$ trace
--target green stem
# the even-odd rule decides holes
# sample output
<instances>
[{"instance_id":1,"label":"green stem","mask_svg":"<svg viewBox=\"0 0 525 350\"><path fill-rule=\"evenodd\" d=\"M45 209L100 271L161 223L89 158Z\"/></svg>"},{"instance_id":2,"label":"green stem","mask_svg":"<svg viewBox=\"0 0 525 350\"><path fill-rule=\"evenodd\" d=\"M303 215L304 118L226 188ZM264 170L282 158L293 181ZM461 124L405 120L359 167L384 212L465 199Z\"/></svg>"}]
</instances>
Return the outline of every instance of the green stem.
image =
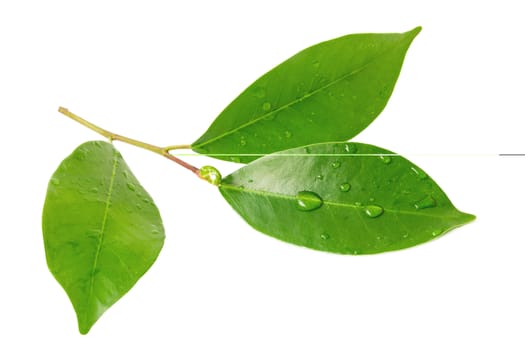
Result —
<instances>
[{"instance_id":1,"label":"green stem","mask_svg":"<svg viewBox=\"0 0 525 350\"><path fill-rule=\"evenodd\" d=\"M59 112L90 129L107 138L111 141L116 140L159 154L189 170L201 178L199 169L192 165L170 154L168 151L178 149L187 149L192 148L188 145L184 145L161 147L153 145L117 134L104 129L80 117L63 107L59 107Z\"/></svg>"}]
</instances>

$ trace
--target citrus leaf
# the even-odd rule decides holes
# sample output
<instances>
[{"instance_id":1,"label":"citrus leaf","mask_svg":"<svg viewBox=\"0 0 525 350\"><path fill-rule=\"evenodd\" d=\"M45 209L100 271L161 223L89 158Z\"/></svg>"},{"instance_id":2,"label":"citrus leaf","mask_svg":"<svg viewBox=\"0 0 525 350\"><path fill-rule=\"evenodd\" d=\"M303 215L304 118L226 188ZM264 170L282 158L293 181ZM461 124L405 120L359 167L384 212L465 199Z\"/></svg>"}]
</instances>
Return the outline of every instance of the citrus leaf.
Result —
<instances>
[{"instance_id":1,"label":"citrus leaf","mask_svg":"<svg viewBox=\"0 0 525 350\"><path fill-rule=\"evenodd\" d=\"M265 154L319 142L344 141L354 137L371 123L381 112L389 99L401 69L405 54L412 41L422 28L418 27L406 33L384 34L353 34L317 44L300 52L262 76L237 97L216 119L202 136L192 144L192 149L196 152L226 160L247 163Z\"/></svg>"},{"instance_id":2,"label":"citrus leaf","mask_svg":"<svg viewBox=\"0 0 525 350\"><path fill-rule=\"evenodd\" d=\"M410 247L432 239L450 230L473 220L475 216L458 211L437 184L418 167L406 159L382 148L361 143L325 143L289 150L266 156L251 163L224 178L219 188L221 193L231 206L255 229L281 240L313 249L345 254L370 254Z\"/></svg>"},{"instance_id":3,"label":"citrus leaf","mask_svg":"<svg viewBox=\"0 0 525 350\"><path fill-rule=\"evenodd\" d=\"M120 153L108 142L85 142L62 162L50 180L44 206L42 223L47 263L51 272L67 293L77 314L79 330L82 334L86 334L101 315L130 289L155 261L163 245L164 239L164 230L159 212L148 193L141 186L124 161Z\"/></svg>"}]
</instances>

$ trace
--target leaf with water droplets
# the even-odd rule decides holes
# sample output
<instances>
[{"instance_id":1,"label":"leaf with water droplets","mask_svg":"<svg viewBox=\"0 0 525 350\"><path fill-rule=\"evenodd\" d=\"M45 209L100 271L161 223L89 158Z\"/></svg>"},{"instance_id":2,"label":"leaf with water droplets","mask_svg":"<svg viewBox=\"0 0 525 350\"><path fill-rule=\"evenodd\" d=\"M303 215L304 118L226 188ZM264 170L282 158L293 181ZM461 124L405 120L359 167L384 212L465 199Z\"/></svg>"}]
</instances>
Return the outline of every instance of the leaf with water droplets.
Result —
<instances>
[{"instance_id":1,"label":"leaf with water droplets","mask_svg":"<svg viewBox=\"0 0 525 350\"><path fill-rule=\"evenodd\" d=\"M258 79L225 108L208 129L192 146L193 151L221 159L237 162L247 163L262 155L319 142L344 141L352 138L368 126L383 110L391 95L400 72L405 55L412 41L422 28L418 27L405 33L378 34L352 34L317 44L302 51L279 65Z\"/></svg>"},{"instance_id":2,"label":"leaf with water droplets","mask_svg":"<svg viewBox=\"0 0 525 350\"><path fill-rule=\"evenodd\" d=\"M266 156L251 163L224 178L219 188L226 201L255 229L281 240L318 250L347 254L368 254L407 248L430 240L450 230L473 220L474 216L457 210L440 187L422 170L406 159L382 148L361 143L326 143L292 149Z\"/></svg>"},{"instance_id":3,"label":"leaf with water droplets","mask_svg":"<svg viewBox=\"0 0 525 350\"><path fill-rule=\"evenodd\" d=\"M53 175L49 183L43 213L42 224L47 263L51 272L67 293L77 314L79 330L82 334L86 334L102 314L133 287L133 286L155 261L163 245L164 239L164 230L159 212L149 195L139 183L124 161L120 153L108 142L87 142L78 147L72 154L63 161Z\"/></svg>"}]
</instances>

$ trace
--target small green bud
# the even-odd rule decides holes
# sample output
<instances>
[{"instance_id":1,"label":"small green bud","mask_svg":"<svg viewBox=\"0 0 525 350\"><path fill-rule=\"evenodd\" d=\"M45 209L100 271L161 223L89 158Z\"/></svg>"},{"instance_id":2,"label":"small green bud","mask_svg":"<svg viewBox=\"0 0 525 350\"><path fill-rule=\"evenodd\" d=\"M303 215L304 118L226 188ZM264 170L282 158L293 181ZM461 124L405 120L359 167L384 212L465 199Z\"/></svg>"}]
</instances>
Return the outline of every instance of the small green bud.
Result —
<instances>
[{"instance_id":1,"label":"small green bud","mask_svg":"<svg viewBox=\"0 0 525 350\"><path fill-rule=\"evenodd\" d=\"M222 177L220 173L216 168L212 166L207 165L202 167L199 170L199 174L200 178L208 182L213 185L217 186L221 183Z\"/></svg>"}]
</instances>

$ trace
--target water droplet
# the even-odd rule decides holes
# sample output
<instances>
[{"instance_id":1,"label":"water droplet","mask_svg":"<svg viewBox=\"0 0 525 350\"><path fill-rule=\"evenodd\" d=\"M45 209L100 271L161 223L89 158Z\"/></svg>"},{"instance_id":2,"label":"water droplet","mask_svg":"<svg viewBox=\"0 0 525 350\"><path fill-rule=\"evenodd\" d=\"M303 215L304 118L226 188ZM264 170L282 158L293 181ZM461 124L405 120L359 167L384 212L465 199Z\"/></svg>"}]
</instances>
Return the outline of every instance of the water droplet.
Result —
<instances>
[{"instance_id":1,"label":"water droplet","mask_svg":"<svg viewBox=\"0 0 525 350\"><path fill-rule=\"evenodd\" d=\"M263 111L269 111L271 108L271 104L270 102L267 102L263 103L262 107Z\"/></svg>"},{"instance_id":2,"label":"water droplet","mask_svg":"<svg viewBox=\"0 0 525 350\"><path fill-rule=\"evenodd\" d=\"M143 199L142 197L142 201L146 204L151 204L151 202L148 198L144 197Z\"/></svg>"},{"instance_id":3,"label":"water droplet","mask_svg":"<svg viewBox=\"0 0 525 350\"><path fill-rule=\"evenodd\" d=\"M323 240L327 240L331 237L329 236L331 235L324 233L320 235L320 238Z\"/></svg>"},{"instance_id":4,"label":"water droplet","mask_svg":"<svg viewBox=\"0 0 525 350\"><path fill-rule=\"evenodd\" d=\"M156 235L160 234L161 233L157 230L153 230L151 233L151 234Z\"/></svg>"},{"instance_id":5,"label":"water droplet","mask_svg":"<svg viewBox=\"0 0 525 350\"><path fill-rule=\"evenodd\" d=\"M344 147L344 151L347 153L356 153L357 149L356 145L352 143L346 143Z\"/></svg>"},{"instance_id":6,"label":"water droplet","mask_svg":"<svg viewBox=\"0 0 525 350\"><path fill-rule=\"evenodd\" d=\"M314 68L319 68L320 64L321 63L317 60L314 60L312 64Z\"/></svg>"},{"instance_id":7,"label":"water droplet","mask_svg":"<svg viewBox=\"0 0 525 350\"><path fill-rule=\"evenodd\" d=\"M290 131L285 131L285 137L287 138L291 138L292 134Z\"/></svg>"},{"instance_id":8,"label":"water droplet","mask_svg":"<svg viewBox=\"0 0 525 350\"><path fill-rule=\"evenodd\" d=\"M130 182L128 182L127 185L128 189L132 191L135 191L136 188L134 184Z\"/></svg>"},{"instance_id":9,"label":"water droplet","mask_svg":"<svg viewBox=\"0 0 525 350\"><path fill-rule=\"evenodd\" d=\"M362 206L362 202L358 202L358 201L353 204L357 207L361 207Z\"/></svg>"},{"instance_id":10,"label":"water droplet","mask_svg":"<svg viewBox=\"0 0 525 350\"><path fill-rule=\"evenodd\" d=\"M376 240L380 241L381 240L383 239L383 236L376 236Z\"/></svg>"},{"instance_id":11,"label":"water droplet","mask_svg":"<svg viewBox=\"0 0 525 350\"><path fill-rule=\"evenodd\" d=\"M221 183L222 177L220 173L216 168L212 166L207 165L202 167L199 170L199 177L213 185L218 185Z\"/></svg>"},{"instance_id":12,"label":"water droplet","mask_svg":"<svg viewBox=\"0 0 525 350\"><path fill-rule=\"evenodd\" d=\"M311 151L309 147L305 147L305 151L307 154L311 154Z\"/></svg>"},{"instance_id":13,"label":"water droplet","mask_svg":"<svg viewBox=\"0 0 525 350\"><path fill-rule=\"evenodd\" d=\"M52 177L50 181L51 183L52 184L56 186L58 186L60 184L60 180L57 178Z\"/></svg>"},{"instance_id":14,"label":"water droplet","mask_svg":"<svg viewBox=\"0 0 525 350\"><path fill-rule=\"evenodd\" d=\"M129 174L128 171L124 170L123 173L124 176L127 180L129 178Z\"/></svg>"},{"instance_id":15,"label":"water droplet","mask_svg":"<svg viewBox=\"0 0 525 350\"><path fill-rule=\"evenodd\" d=\"M415 167L411 167L411 171L417 176L421 179L426 179L428 176L425 172L420 169Z\"/></svg>"},{"instance_id":16,"label":"water droplet","mask_svg":"<svg viewBox=\"0 0 525 350\"><path fill-rule=\"evenodd\" d=\"M344 183L340 185L339 188L342 192L348 192L350 190L351 186L349 183Z\"/></svg>"},{"instance_id":17,"label":"water droplet","mask_svg":"<svg viewBox=\"0 0 525 350\"><path fill-rule=\"evenodd\" d=\"M431 235L434 237L435 237L441 234L443 232L440 230L436 230L432 231Z\"/></svg>"},{"instance_id":18,"label":"water droplet","mask_svg":"<svg viewBox=\"0 0 525 350\"><path fill-rule=\"evenodd\" d=\"M324 179L324 175L320 174L316 176L316 180L320 181Z\"/></svg>"},{"instance_id":19,"label":"water droplet","mask_svg":"<svg viewBox=\"0 0 525 350\"><path fill-rule=\"evenodd\" d=\"M380 157L379 155L380 160L384 163L386 164L390 164L392 160L393 159L389 156L385 155L381 155Z\"/></svg>"},{"instance_id":20,"label":"water droplet","mask_svg":"<svg viewBox=\"0 0 525 350\"><path fill-rule=\"evenodd\" d=\"M265 120L274 120L276 116L276 114L275 113L271 113L264 117Z\"/></svg>"},{"instance_id":21,"label":"water droplet","mask_svg":"<svg viewBox=\"0 0 525 350\"><path fill-rule=\"evenodd\" d=\"M341 165L342 164L338 161L334 161L331 165L333 169L336 169L340 167Z\"/></svg>"},{"instance_id":22,"label":"water droplet","mask_svg":"<svg viewBox=\"0 0 525 350\"><path fill-rule=\"evenodd\" d=\"M246 141L244 137L243 136L240 140L240 146L244 146L246 145Z\"/></svg>"},{"instance_id":23,"label":"water droplet","mask_svg":"<svg viewBox=\"0 0 525 350\"><path fill-rule=\"evenodd\" d=\"M436 206L436 202L434 198L431 196L427 196L413 204L416 209L423 209L432 208Z\"/></svg>"},{"instance_id":24,"label":"water droplet","mask_svg":"<svg viewBox=\"0 0 525 350\"><path fill-rule=\"evenodd\" d=\"M253 94L255 97L262 98L266 96L266 92L265 88L261 87L255 87L253 90Z\"/></svg>"},{"instance_id":25,"label":"water droplet","mask_svg":"<svg viewBox=\"0 0 525 350\"><path fill-rule=\"evenodd\" d=\"M313 192L309 191L299 191L296 195L296 200L297 208L302 211L311 211L319 208L322 206L323 202L322 198L317 194Z\"/></svg>"},{"instance_id":26,"label":"water droplet","mask_svg":"<svg viewBox=\"0 0 525 350\"><path fill-rule=\"evenodd\" d=\"M89 191L89 192L94 193L98 193L99 189L96 187L92 187Z\"/></svg>"},{"instance_id":27,"label":"water droplet","mask_svg":"<svg viewBox=\"0 0 525 350\"><path fill-rule=\"evenodd\" d=\"M376 218L382 215L384 211L384 210L381 206L373 205L368 205L364 207L365 214L369 217L372 218Z\"/></svg>"},{"instance_id":28,"label":"water droplet","mask_svg":"<svg viewBox=\"0 0 525 350\"><path fill-rule=\"evenodd\" d=\"M136 206L137 209L140 210L142 209L142 205L139 203L137 203Z\"/></svg>"},{"instance_id":29,"label":"water droplet","mask_svg":"<svg viewBox=\"0 0 525 350\"><path fill-rule=\"evenodd\" d=\"M238 163L240 163L240 158L236 156L232 156L231 158L230 156L230 161Z\"/></svg>"},{"instance_id":30,"label":"water droplet","mask_svg":"<svg viewBox=\"0 0 525 350\"><path fill-rule=\"evenodd\" d=\"M405 239L409 237L409 234L408 233L404 233L402 236L402 238L406 238Z\"/></svg>"}]
</instances>

